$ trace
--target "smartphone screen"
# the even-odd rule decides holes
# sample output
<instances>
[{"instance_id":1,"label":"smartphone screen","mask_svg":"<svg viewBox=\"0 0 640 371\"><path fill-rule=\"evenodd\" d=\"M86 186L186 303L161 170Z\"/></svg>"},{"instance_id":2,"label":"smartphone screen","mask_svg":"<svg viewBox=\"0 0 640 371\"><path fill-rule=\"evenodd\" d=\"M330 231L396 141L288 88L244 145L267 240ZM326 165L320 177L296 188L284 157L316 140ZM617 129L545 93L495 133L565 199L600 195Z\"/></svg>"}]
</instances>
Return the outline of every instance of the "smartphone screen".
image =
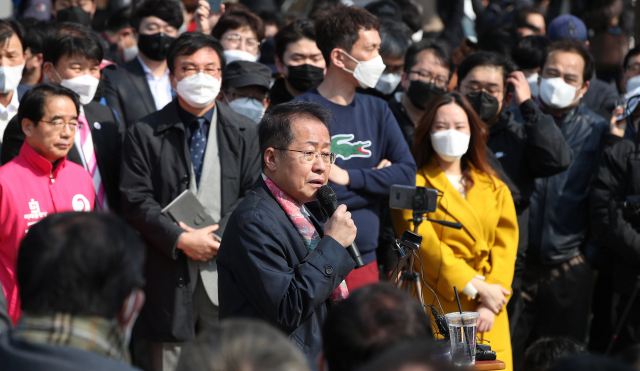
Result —
<instances>
[{"instance_id":1,"label":"smartphone screen","mask_svg":"<svg viewBox=\"0 0 640 371\"><path fill-rule=\"evenodd\" d=\"M219 13L222 2L222 0L207 0L210 6L210 12L214 12Z\"/></svg>"}]
</instances>

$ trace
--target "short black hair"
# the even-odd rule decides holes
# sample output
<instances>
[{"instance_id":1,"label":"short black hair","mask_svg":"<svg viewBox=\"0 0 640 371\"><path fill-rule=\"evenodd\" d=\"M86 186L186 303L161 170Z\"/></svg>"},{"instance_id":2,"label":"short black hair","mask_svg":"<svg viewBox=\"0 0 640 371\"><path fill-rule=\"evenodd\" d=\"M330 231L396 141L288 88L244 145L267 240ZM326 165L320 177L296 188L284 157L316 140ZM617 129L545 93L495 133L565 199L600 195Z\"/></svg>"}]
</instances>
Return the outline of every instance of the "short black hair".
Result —
<instances>
[{"instance_id":1,"label":"short black hair","mask_svg":"<svg viewBox=\"0 0 640 371\"><path fill-rule=\"evenodd\" d=\"M478 41L476 49L479 51L484 51L495 52L509 57L515 44L516 37L512 27L502 27L500 28L490 29L478 37Z\"/></svg>"},{"instance_id":2,"label":"short black hair","mask_svg":"<svg viewBox=\"0 0 640 371\"><path fill-rule=\"evenodd\" d=\"M24 31L22 26L18 22L14 20L0 19L0 45L4 46L10 39L13 35L17 36L22 46L24 51L26 48L24 45Z\"/></svg>"},{"instance_id":3,"label":"short black hair","mask_svg":"<svg viewBox=\"0 0 640 371\"><path fill-rule=\"evenodd\" d=\"M529 346L526 350L520 367L522 371L534 371L547 370L557 362L561 358L569 355L580 354L584 354L587 352L584 345L569 337L544 337L537 340Z\"/></svg>"},{"instance_id":4,"label":"short black hair","mask_svg":"<svg viewBox=\"0 0 640 371\"><path fill-rule=\"evenodd\" d=\"M508 57L495 52L476 52L465 59L458 67L457 73L458 77L458 86L470 71L477 67L485 66L490 67L497 67L503 72L503 83L507 79L512 72L516 70L516 68L512 61Z\"/></svg>"},{"instance_id":5,"label":"short black hair","mask_svg":"<svg viewBox=\"0 0 640 371\"><path fill-rule=\"evenodd\" d=\"M544 30L540 30L536 27L528 23L527 22L527 16L531 14L536 14L540 15L544 17L542 11L537 8L533 7L522 7L515 12L514 21L514 28L528 28L536 32L546 31Z\"/></svg>"},{"instance_id":6,"label":"short black hair","mask_svg":"<svg viewBox=\"0 0 640 371\"><path fill-rule=\"evenodd\" d=\"M289 45L303 39L308 39L315 42L316 38L315 27L313 21L309 19L297 19L279 30L274 37L275 49L275 53L283 64L284 55Z\"/></svg>"},{"instance_id":7,"label":"short black hair","mask_svg":"<svg viewBox=\"0 0 640 371\"><path fill-rule=\"evenodd\" d=\"M132 27L131 24L132 6L127 6L129 7L124 7L115 12L105 21L104 26L104 30L110 32L114 33L128 27Z\"/></svg>"},{"instance_id":8,"label":"short black hair","mask_svg":"<svg viewBox=\"0 0 640 371\"><path fill-rule=\"evenodd\" d=\"M48 32L51 28L51 23L44 21L40 21L33 18L22 18L17 21L21 24L24 31L23 36L23 46L25 50L29 49L32 54L42 53L43 49L43 44Z\"/></svg>"},{"instance_id":9,"label":"short black hair","mask_svg":"<svg viewBox=\"0 0 640 371\"><path fill-rule=\"evenodd\" d=\"M262 42L265 34L265 28L263 20L252 12L243 10L236 10L234 11L228 11L224 13L211 31L211 35L219 40L225 32L245 27L249 27L255 34L258 42Z\"/></svg>"},{"instance_id":10,"label":"short black hair","mask_svg":"<svg viewBox=\"0 0 640 371\"><path fill-rule=\"evenodd\" d=\"M223 74L226 66L226 60L224 54L224 50L220 42L212 36L203 34L199 32L189 32L181 34L178 38L172 42L167 55L167 64L169 69L172 74L175 74L175 59L180 56L189 56L204 48L212 48L218 55L220 62L221 74Z\"/></svg>"},{"instance_id":11,"label":"short black hair","mask_svg":"<svg viewBox=\"0 0 640 371\"><path fill-rule=\"evenodd\" d=\"M134 229L123 220L109 214L80 212L67 212L50 215L32 226L20 245L17 261L17 280L20 291L21 307L23 311L35 314L48 315L56 313L68 313L72 315L91 315L111 319L116 317L128 295L136 288L141 288L143 284L143 267L145 255L144 243Z\"/></svg>"},{"instance_id":12,"label":"short black hair","mask_svg":"<svg viewBox=\"0 0 640 371\"><path fill-rule=\"evenodd\" d=\"M443 67L447 67L449 70L449 79L450 79L455 69L454 63L447 45L441 41L433 39L424 39L419 42L412 45L408 48L405 58L404 72L407 73L418 63L418 54L425 50L429 50L437 56L443 63Z\"/></svg>"},{"instance_id":13,"label":"short black hair","mask_svg":"<svg viewBox=\"0 0 640 371\"><path fill-rule=\"evenodd\" d=\"M624 371L636 371L636 368L628 365L617 359L600 355L586 354L582 354L578 355L568 356L561 359L553 366L544 371Z\"/></svg>"},{"instance_id":14,"label":"short black hair","mask_svg":"<svg viewBox=\"0 0 640 371\"><path fill-rule=\"evenodd\" d=\"M398 4L402 10L402 19L405 24L410 28L413 33L417 32L422 29L422 12L418 8L412 1L408 0L394 0L394 2Z\"/></svg>"},{"instance_id":15,"label":"short black hair","mask_svg":"<svg viewBox=\"0 0 640 371\"><path fill-rule=\"evenodd\" d=\"M349 371L354 370L387 348L406 340L428 338L432 338L431 323L421 304L407 293L393 286L386 284L372 284L359 289L350 294L348 298L343 301L330 311L322 327L323 352L331 371Z\"/></svg>"},{"instance_id":16,"label":"short black hair","mask_svg":"<svg viewBox=\"0 0 640 371\"><path fill-rule=\"evenodd\" d=\"M97 35L86 27L75 23L62 23L57 25L54 31L49 33L44 42L43 49L43 61L52 63L54 67L63 56L72 56L79 54L91 61L101 62L103 58L103 49Z\"/></svg>"},{"instance_id":17,"label":"short black hair","mask_svg":"<svg viewBox=\"0 0 640 371\"><path fill-rule=\"evenodd\" d=\"M323 123L330 133L331 122L335 120L335 117L331 111L320 104L307 102L289 102L276 105L270 114L265 114L258 125L259 143L262 168L265 169L264 154L268 148L277 148L286 149L295 139L291 127L292 122L300 118L317 120Z\"/></svg>"},{"instance_id":18,"label":"short black hair","mask_svg":"<svg viewBox=\"0 0 640 371\"><path fill-rule=\"evenodd\" d=\"M166 22L174 28L179 29L183 23L183 13L179 2L175 0L145 0L136 5L132 11L130 21L133 28L138 32L141 23L144 18L152 16L157 17Z\"/></svg>"},{"instance_id":19,"label":"short black hair","mask_svg":"<svg viewBox=\"0 0 640 371\"><path fill-rule=\"evenodd\" d=\"M382 57L401 58L405 57L407 50L412 43L411 36L411 30L403 23L390 20L382 20L379 29L379 34L381 39L381 43L379 52Z\"/></svg>"},{"instance_id":20,"label":"short black hair","mask_svg":"<svg viewBox=\"0 0 640 371\"><path fill-rule=\"evenodd\" d=\"M273 24L279 29L285 26L285 22L284 17L281 13L273 11L263 10L258 13L258 15L263 21L265 25Z\"/></svg>"},{"instance_id":21,"label":"short black hair","mask_svg":"<svg viewBox=\"0 0 640 371\"><path fill-rule=\"evenodd\" d=\"M640 55L640 46L636 46L636 47L630 50L627 54L624 59L623 66L624 69L627 69L630 59L638 55Z\"/></svg>"},{"instance_id":22,"label":"short black hair","mask_svg":"<svg viewBox=\"0 0 640 371\"><path fill-rule=\"evenodd\" d=\"M359 30L363 30L379 29L379 19L363 8L355 6L349 6L339 3L330 7L328 11L321 14L316 21L316 44L321 51L328 67L331 63L330 58L330 54L334 48L340 48L349 54L353 46L359 38Z\"/></svg>"},{"instance_id":23,"label":"short black hair","mask_svg":"<svg viewBox=\"0 0 640 371\"><path fill-rule=\"evenodd\" d=\"M214 370L237 371L257 370L264 371L310 371L308 362L302 352L280 330L265 322L254 319L224 319L218 325L199 334L197 338L184 346L178 365L177 370L186 371L207 371Z\"/></svg>"},{"instance_id":24,"label":"short black hair","mask_svg":"<svg viewBox=\"0 0 640 371\"><path fill-rule=\"evenodd\" d=\"M449 344L444 342L440 343L430 339L422 339L418 340L406 340L378 354L368 362L354 371L401 371L410 369L417 370L423 370L452 371L456 370L453 364L441 355L449 353Z\"/></svg>"},{"instance_id":25,"label":"short black hair","mask_svg":"<svg viewBox=\"0 0 640 371\"><path fill-rule=\"evenodd\" d=\"M553 42L545 36L539 35L532 35L520 39L516 44L512 52L512 59L520 69L532 69L539 68L541 63L544 50Z\"/></svg>"},{"instance_id":26,"label":"short black hair","mask_svg":"<svg viewBox=\"0 0 640 371\"><path fill-rule=\"evenodd\" d=\"M583 83L588 81L595 75L595 63L593 58L587 49L583 41L572 38L565 38L552 43L549 47L546 48L541 61L540 67L542 72L546 63L548 56L552 53L558 51L573 53L580 55L583 58L585 65L583 73Z\"/></svg>"},{"instance_id":27,"label":"short black hair","mask_svg":"<svg viewBox=\"0 0 640 371\"><path fill-rule=\"evenodd\" d=\"M25 93L20 102L17 114L18 119L18 123L22 123L23 119L27 118L34 123L36 127L40 121L44 116L44 107L48 98L55 96L65 96L69 98L73 101L76 108L76 112L79 113L80 104L78 95L71 90L56 83L50 82L36 85Z\"/></svg>"}]
</instances>

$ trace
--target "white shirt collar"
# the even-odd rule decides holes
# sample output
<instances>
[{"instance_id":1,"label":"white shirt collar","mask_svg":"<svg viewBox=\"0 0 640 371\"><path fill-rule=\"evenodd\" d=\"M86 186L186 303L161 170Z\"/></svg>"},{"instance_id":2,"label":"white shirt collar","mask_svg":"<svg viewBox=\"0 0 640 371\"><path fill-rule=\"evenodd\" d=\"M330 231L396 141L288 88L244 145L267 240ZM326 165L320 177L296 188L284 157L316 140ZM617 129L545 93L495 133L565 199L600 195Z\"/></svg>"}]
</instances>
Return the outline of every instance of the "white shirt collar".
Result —
<instances>
[{"instance_id":1,"label":"white shirt collar","mask_svg":"<svg viewBox=\"0 0 640 371\"><path fill-rule=\"evenodd\" d=\"M13 91L12 99L7 106L8 107L4 107L1 103L0 106L0 115L3 115L6 111L10 114L17 112L19 106L19 102L17 89Z\"/></svg>"},{"instance_id":2,"label":"white shirt collar","mask_svg":"<svg viewBox=\"0 0 640 371\"><path fill-rule=\"evenodd\" d=\"M163 76L158 77L154 75L147 65L145 64L139 55L136 57L142 66L143 70L148 77L150 76L151 77L154 79L159 79L164 78L164 77L169 75L169 71L168 67L163 75Z\"/></svg>"}]
</instances>

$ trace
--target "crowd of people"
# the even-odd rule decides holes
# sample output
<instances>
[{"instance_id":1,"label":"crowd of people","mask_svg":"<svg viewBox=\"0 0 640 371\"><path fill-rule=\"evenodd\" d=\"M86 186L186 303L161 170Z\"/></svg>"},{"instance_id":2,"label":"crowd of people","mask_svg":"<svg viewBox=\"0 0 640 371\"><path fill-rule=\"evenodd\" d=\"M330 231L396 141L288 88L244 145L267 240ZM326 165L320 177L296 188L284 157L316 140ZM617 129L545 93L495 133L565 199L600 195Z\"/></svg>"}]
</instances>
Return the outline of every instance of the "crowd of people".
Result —
<instances>
[{"instance_id":1,"label":"crowd of people","mask_svg":"<svg viewBox=\"0 0 640 371\"><path fill-rule=\"evenodd\" d=\"M634 47L633 10L622 0L574 1L476 0L281 1L133 0L14 0L15 17L0 20L0 279L0 368L8 370L316 370L324 371L452 369L436 314L464 311L478 312L477 339L491 346L508 371L640 369L640 133L640 47ZM439 193L429 218L447 223L415 220L413 210L390 209L391 186L426 187ZM400 259L396 238L409 229L423 237L409 268L414 284L387 285ZM340 205L334 212L317 202L321 187L329 183ZM174 220L169 209L184 201L190 192L192 220ZM362 268L349 252L353 242L362 256Z\"/></svg>"}]
</instances>

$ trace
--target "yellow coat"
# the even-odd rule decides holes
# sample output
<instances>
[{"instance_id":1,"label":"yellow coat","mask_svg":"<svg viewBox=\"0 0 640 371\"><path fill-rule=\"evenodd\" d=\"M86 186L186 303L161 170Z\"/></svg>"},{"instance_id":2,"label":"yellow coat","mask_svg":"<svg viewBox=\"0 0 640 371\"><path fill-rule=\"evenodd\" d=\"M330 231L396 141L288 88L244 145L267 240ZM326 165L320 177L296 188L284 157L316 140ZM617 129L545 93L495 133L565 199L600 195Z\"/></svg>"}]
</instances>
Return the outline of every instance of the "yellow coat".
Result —
<instances>
[{"instance_id":1,"label":"yellow coat","mask_svg":"<svg viewBox=\"0 0 640 371\"><path fill-rule=\"evenodd\" d=\"M472 168L471 175L475 183L473 187L467 191L466 199L454 188L433 156L429 164L417 172L416 185L438 190L443 196L438 198L438 207L436 212L429 214L430 219L443 220L462 223L463 228L459 230L426 221L422 222L418 232L423 238L419 252L422 260L426 284L436 291L445 313L458 312L453 286L457 286L463 311L474 311L479 304L477 298L473 300L461 292L466 284L477 274L485 276L487 283L498 284L511 291L518 240L518 231L515 208L510 191L504 183ZM498 359L506 362L506 370L513 370L510 336L506 305L496 317L492 330L484 333L478 333L478 338L489 340L492 350L496 351ZM399 236L406 229L413 231L413 224L407 221L413 217L411 211L392 210L393 221ZM432 293L426 286L422 288L425 304L437 303ZM420 263L416 258L414 270L420 272Z\"/></svg>"}]
</instances>

